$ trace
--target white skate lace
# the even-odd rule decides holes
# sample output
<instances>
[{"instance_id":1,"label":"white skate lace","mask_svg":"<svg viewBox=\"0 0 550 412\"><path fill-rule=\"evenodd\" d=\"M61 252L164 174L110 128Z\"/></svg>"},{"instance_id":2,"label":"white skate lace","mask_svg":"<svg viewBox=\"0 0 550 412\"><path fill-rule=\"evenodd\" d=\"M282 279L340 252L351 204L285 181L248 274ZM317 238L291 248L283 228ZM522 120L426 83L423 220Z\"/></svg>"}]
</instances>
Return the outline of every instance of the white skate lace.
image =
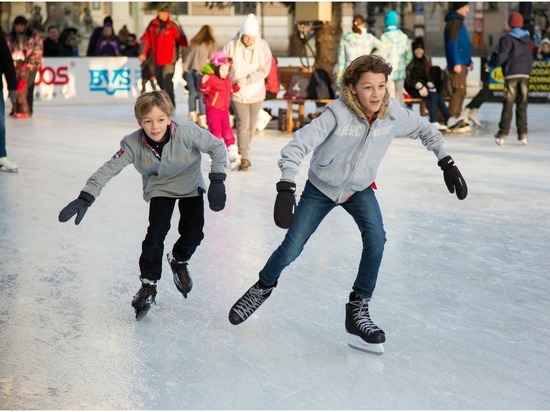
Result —
<instances>
[{"instance_id":1,"label":"white skate lace","mask_svg":"<svg viewBox=\"0 0 550 412\"><path fill-rule=\"evenodd\" d=\"M243 320L247 319L254 311L258 309L261 304L268 298L264 296L269 294L273 288L264 289L260 288L255 285L245 294L234 308L234 312L238 314Z\"/></svg>"},{"instance_id":2,"label":"white skate lace","mask_svg":"<svg viewBox=\"0 0 550 412\"><path fill-rule=\"evenodd\" d=\"M349 303L356 306L353 313L356 324L359 329L366 334L370 334L381 330L378 326L374 324L370 318L367 299L360 299L362 300Z\"/></svg>"}]
</instances>

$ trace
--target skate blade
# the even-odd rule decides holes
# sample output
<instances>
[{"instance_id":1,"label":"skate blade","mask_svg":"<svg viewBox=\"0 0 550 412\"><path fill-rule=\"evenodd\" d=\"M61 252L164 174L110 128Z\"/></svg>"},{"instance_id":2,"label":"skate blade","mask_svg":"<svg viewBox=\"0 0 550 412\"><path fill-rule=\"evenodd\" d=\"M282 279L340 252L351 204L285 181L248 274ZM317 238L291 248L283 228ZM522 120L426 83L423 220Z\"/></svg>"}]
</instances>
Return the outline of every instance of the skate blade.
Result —
<instances>
[{"instance_id":1,"label":"skate blade","mask_svg":"<svg viewBox=\"0 0 550 412\"><path fill-rule=\"evenodd\" d=\"M137 310L136 308L136 321L139 321L144 318L147 314L150 308L150 306L148 307L146 307L140 310Z\"/></svg>"},{"instance_id":2,"label":"skate blade","mask_svg":"<svg viewBox=\"0 0 550 412\"><path fill-rule=\"evenodd\" d=\"M353 335L348 337L348 347L365 352L377 355L382 355L384 351L383 344L379 343L373 344L366 342L358 336Z\"/></svg>"},{"instance_id":3,"label":"skate blade","mask_svg":"<svg viewBox=\"0 0 550 412\"><path fill-rule=\"evenodd\" d=\"M18 169L17 168L15 169L2 168L4 167L0 168L0 171L8 173L18 173Z\"/></svg>"}]
</instances>

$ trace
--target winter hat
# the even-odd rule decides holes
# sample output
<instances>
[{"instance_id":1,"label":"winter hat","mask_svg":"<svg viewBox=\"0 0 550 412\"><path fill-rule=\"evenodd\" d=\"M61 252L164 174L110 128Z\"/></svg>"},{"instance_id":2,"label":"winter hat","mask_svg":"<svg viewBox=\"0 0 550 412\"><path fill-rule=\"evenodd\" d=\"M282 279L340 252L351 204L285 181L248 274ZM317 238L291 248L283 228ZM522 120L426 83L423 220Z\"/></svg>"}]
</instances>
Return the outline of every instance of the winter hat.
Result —
<instances>
[{"instance_id":1,"label":"winter hat","mask_svg":"<svg viewBox=\"0 0 550 412\"><path fill-rule=\"evenodd\" d=\"M513 12L509 17L508 21L508 25L512 28L522 28L524 23L524 21L523 16L519 13L517 12Z\"/></svg>"},{"instance_id":2,"label":"winter hat","mask_svg":"<svg viewBox=\"0 0 550 412\"><path fill-rule=\"evenodd\" d=\"M240 34L242 35L257 36L259 33L259 24L254 14L249 14L243 22L241 27Z\"/></svg>"},{"instance_id":3,"label":"winter hat","mask_svg":"<svg viewBox=\"0 0 550 412\"><path fill-rule=\"evenodd\" d=\"M425 47L423 37L416 37L413 41L411 46L413 51L418 48L425 49Z\"/></svg>"},{"instance_id":4,"label":"winter hat","mask_svg":"<svg viewBox=\"0 0 550 412\"><path fill-rule=\"evenodd\" d=\"M387 27L392 26L398 26L398 21L399 17L397 12L395 10L391 10L386 13L384 21Z\"/></svg>"},{"instance_id":5,"label":"winter hat","mask_svg":"<svg viewBox=\"0 0 550 412\"><path fill-rule=\"evenodd\" d=\"M469 2L455 2L450 4L452 4L452 9L455 11L469 4Z\"/></svg>"}]
</instances>

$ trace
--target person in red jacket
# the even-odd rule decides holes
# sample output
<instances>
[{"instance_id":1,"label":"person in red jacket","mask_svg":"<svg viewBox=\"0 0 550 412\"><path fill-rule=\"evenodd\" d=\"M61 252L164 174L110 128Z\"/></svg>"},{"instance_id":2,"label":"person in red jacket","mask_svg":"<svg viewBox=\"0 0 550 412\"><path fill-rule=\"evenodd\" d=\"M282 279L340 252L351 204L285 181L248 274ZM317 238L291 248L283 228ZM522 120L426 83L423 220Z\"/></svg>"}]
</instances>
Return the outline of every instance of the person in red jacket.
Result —
<instances>
[{"instance_id":1,"label":"person in red jacket","mask_svg":"<svg viewBox=\"0 0 550 412\"><path fill-rule=\"evenodd\" d=\"M215 136L223 140L226 146L230 165L233 170L240 165L240 157L235 141L235 137L229 121L229 109L231 101L231 95L239 90L239 85L232 83L229 73L232 62L232 58L224 52L218 51L213 54L208 64L203 67L201 80L199 90L203 95L206 119L209 131Z\"/></svg>"},{"instance_id":2,"label":"person in red jacket","mask_svg":"<svg viewBox=\"0 0 550 412\"><path fill-rule=\"evenodd\" d=\"M155 74L159 87L167 92L175 108L175 103L173 79L175 68L175 64L179 57L181 49L188 47L188 41L182 29L177 22L170 20L169 7L162 7L158 12L157 17L150 22L140 39L143 45L143 49L139 57L141 62L145 61L149 51L151 51L154 66Z\"/></svg>"}]
</instances>

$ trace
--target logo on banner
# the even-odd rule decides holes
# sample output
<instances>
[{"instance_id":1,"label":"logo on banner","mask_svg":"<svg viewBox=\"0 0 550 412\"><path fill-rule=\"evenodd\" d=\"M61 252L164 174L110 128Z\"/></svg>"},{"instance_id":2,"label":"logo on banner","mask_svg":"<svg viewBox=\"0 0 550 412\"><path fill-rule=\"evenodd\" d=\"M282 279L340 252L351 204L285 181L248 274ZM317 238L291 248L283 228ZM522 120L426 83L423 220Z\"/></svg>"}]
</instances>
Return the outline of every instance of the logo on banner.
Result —
<instances>
[{"instance_id":1,"label":"logo on banner","mask_svg":"<svg viewBox=\"0 0 550 412\"><path fill-rule=\"evenodd\" d=\"M111 95L119 91L131 91L131 69L124 69L109 70L105 69L97 70L89 69L90 79L89 90L92 92L104 92Z\"/></svg>"}]
</instances>

